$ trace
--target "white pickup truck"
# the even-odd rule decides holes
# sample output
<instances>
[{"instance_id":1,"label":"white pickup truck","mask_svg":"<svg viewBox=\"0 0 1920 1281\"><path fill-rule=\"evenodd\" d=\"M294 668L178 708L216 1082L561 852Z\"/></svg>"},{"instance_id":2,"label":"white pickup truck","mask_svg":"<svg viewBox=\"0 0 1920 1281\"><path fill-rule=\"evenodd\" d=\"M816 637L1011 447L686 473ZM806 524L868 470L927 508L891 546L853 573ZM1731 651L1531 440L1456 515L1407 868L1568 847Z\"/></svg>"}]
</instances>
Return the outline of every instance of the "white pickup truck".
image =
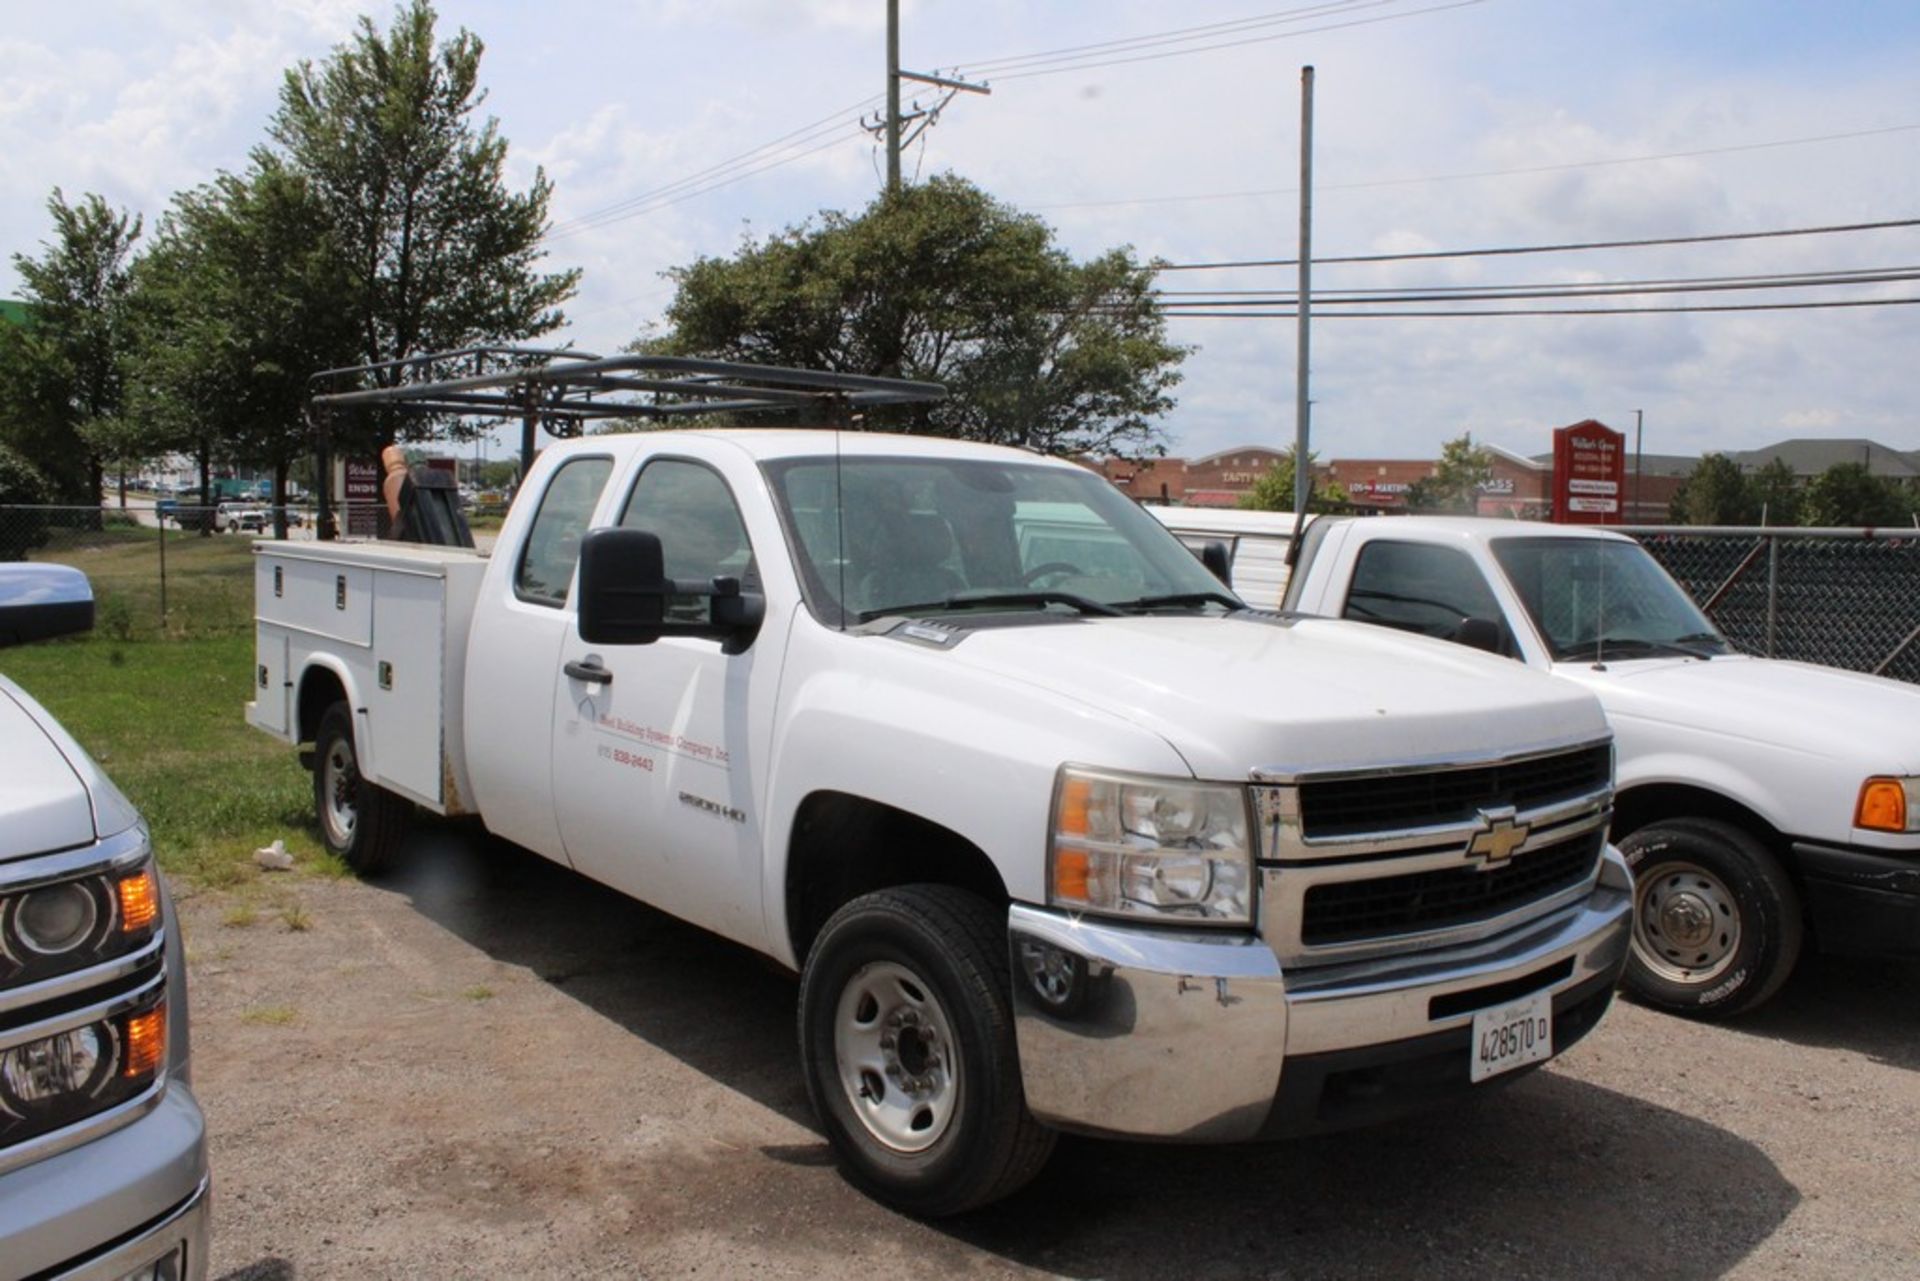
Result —
<instances>
[{"instance_id":1,"label":"white pickup truck","mask_svg":"<svg viewBox=\"0 0 1920 1281\"><path fill-rule=\"evenodd\" d=\"M1488 519L1433 517L1320 518L1308 525L1285 597L1285 608L1478 644L1598 695L1616 734L1618 769L1612 835L1636 870L1637 915L1626 986L1638 999L1675 1012L1705 1017L1734 1015L1764 1002L1790 974L1807 936L1827 951L1920 955L1920 689L1905 683L1835 669L1737 654L1651 556L1634 540L1605 530ZM1271 584L1271 562L1294 530L1292 515L1240 512L1225 523L1211 513L1167 509L1155 513L1185 539L1232 538L1236 588L1243 558L1264 588Z\"/></svg>"},{"instance_id":2,"label":"white pickup truck","mask_svg":"<svg viewBox=\"0 0 1920 1281\"><path fill-rule=\"evenodd\" d=\"M363 870L393 854L406 812L477 813L492 832L799 970L802 1069L826 1133L859 1185L918 1214L948 1214L1010 1193L1039 1169L1056 1131L1226 1142L1362 1124L1468 1094L1538 1064L1587 1033L1607 1007L1626 954L1631 882L1624 860L1603 838L1612 795L1610 734L1592 696L1478 653L1361 626L1250 611L1150 517L1086 469L1018 451L928 438L819 430L715 430L586 437L547 448L529 474L490 553L389 544L257 544L257 727L310 750L326 843Z\"/></svg>"}]
</instances>

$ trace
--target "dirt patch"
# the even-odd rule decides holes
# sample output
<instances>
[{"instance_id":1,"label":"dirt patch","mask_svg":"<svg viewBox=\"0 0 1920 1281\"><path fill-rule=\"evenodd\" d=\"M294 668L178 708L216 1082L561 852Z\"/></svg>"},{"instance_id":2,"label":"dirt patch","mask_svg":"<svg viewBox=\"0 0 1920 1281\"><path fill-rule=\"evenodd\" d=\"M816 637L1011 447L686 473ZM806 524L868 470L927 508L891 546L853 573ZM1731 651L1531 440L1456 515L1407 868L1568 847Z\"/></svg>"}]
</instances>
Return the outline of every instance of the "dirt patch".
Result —
<instances>
[{"instance_id":1,"label":"dirt patch","mask_svg":"<svg viewBox=\"0 0 1920 1281\"><path fill-rule=\"evenodd\" d=\"M1193 1278L1380 1276L1920 1277L1920 965L1814 960L1767 1010L1733 1027L1704 1027L1618 1004L1597 1032L1546 1070L1452 1113L1356 1134L1262 1147L1166 1148L1068 1139L1039 1180L1015 1200L933 1227L879 1208L840 1179L808 1111L794 1043L795 980L758 958L460 825L427 825L413 837L391 878L370 885L313 878L275 882L307 926L289 930L283 910L236 914L231 897L207 893L181 903L192 972L196 1089L210 1119L216 1191L213 1275L240 1281L343 1277L837 1276L851 1274Z\"/></svg>"}]
</instances>

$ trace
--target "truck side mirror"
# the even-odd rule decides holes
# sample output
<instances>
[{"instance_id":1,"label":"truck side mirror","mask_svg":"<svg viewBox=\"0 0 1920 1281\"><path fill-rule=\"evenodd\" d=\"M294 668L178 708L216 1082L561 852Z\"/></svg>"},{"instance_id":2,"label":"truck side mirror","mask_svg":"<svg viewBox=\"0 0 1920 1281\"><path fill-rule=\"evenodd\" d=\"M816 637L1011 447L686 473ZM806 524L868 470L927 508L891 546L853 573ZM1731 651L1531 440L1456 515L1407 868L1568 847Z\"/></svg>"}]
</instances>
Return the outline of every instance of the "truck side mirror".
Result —
<instances>
[{"instance_id":1,"label":"truck side mirror","mask_svg":"<svg viewBox=\"0 0 1920 1281\"><path fill-rule=\"evenodd\" d=\"M1492 619L1481 617L1464 617L1448 639L1463 645L1497 655L1501 653L1502 635L1499 623Z\"/></svg>"},{"instance_id":2,"label":"truck side mirror","mask_svg":"<svg viewBox=\"0 0 1920 1281\"><path fill-rule=\"evenodd\" d=\"M1231 551L1225 542L1217 540L1209 540L1202 544L1198 554L1203 565L1225 586L1231 587Z\"/></svg>"},{"instance_id":3,"label":"truck side mirror","mask_svg":"<svg viewBox=\"0 0 1920 1281\"><path fill-rule=\"evenodd\" d=\"M661 539L650 531L612 527L589 531L580 547L577 630L583 641L595 644L649 644L669 635L721 640L724 653L738 653L749 645L765 616L765 600L759 593L744 591L737 577L718 577L708 580L676 580L666 577ZM669 618L669 603L689 598L705 600L706 619Z\"/></svg>"},{"instance_id":4,"label":"truck side mirror","mask_svg":"<svg viewBox=\"0 0 1920 1281\"><path fill-rule=\"evenodd\" d=\"M67 566L42 563L17 563L0 566L0 647L91 631L94 624L94 600L89 581L82 571Z\"/></svg>"}]
</instances>

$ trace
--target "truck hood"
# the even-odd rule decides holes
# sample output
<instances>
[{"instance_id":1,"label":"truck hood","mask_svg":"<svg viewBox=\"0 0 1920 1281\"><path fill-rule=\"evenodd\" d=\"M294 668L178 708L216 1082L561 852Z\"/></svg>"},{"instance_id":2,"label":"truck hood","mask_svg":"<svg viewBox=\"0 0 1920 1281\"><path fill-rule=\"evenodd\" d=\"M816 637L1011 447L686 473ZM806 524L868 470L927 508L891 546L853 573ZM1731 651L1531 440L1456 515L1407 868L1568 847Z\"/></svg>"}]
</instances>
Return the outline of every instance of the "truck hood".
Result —
<instances>
[{"instance_id":1,"label":"truck hood","mask_svg":"<svg viewBox=\"0 0 1920 1281\"><path fill-rule=\"evenodd\" d=\"M46 729L44 710L10 683L0 678L0 861L88 844L95 838L94 818L89 790L73 763Z\"/></svg>"},{"instance_id":2,"label":"truck hood","mask_svg":"<svg viewBox=\"0 0 1920 1281\"><path fill-rule=\"evenodd\" d=\"M949 651L950 660L1063 695L1141 726L1168 741L1198 777L1241 781L1254 769L1294 772L1474 758L1602 738L1609 732L1597 701L1573 685L1460 646L1372 626L1317 618L1270 621L1165 615L979 630ZM1101 764L1098 750L1090 745L1085 763Z\"/></svg>"},{"instance_id":3,"label":"truck hood","mask_svg":"<svg viewBox=\"0 0 1920 1281\"><path fill-rule=\"evenodd\" d=\"M1597 693L1610 717L1678 725L1830 759L1855 762L1868 773L1920 774L1920 688L1905 682L1806 663L1733 655L1704 660L1662 658L1608 663L1603 671L1582 663L1559 663L1553 671Z\"/></svg>"}]
</instances>

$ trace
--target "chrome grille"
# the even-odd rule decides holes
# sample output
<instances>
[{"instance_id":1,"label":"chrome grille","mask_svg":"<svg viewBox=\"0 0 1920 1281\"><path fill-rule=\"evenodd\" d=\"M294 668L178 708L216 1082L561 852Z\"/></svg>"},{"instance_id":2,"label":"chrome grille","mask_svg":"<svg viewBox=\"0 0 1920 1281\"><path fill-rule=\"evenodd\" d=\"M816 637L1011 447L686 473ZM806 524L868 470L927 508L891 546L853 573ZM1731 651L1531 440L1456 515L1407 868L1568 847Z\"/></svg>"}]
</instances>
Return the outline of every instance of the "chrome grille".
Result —
<instances>
[{"instance_id":1,"label":"chrome grille","mask_svg":"<svg viewBox=\"0 0 1920 1281\"><path fill-rule=\"evenodd\" d=\"M1466 767L1307 782L1300 787L1301 827L1308 840L1352 834L1474 820L1479 810L1510 806L1518 810L1533 809L1609 786L1611 779L1611 748L1603 743L1573 751Z\"/></svg>"},{"instance_id":2,"label":"chrome grille","mask_svg":"<svg viewBox=\"0 0 1920 1281\"><path fill-rule=\"evenodd\" d=\"M1611 744L1603 741L1498 759L1323 775L1261 772L1253 792L1261 830L1261 930L1283 965L1342 962L1487 938L1571 904L1589 891L1599 870L1611 808Z\"/></svg>"}]
</instances>

